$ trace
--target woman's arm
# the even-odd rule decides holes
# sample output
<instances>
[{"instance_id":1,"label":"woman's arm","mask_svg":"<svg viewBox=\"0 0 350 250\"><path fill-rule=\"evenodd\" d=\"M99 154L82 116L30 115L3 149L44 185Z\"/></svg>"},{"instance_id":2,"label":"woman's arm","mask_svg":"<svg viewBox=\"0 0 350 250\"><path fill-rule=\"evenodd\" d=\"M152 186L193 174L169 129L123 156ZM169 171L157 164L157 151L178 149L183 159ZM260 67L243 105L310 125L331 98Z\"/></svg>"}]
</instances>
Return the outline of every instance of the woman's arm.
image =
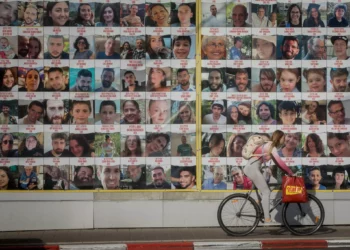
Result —
<instances>
[{"instance_id":1,"label":"woman's arm","mask_svg":"<svg viewBox=\"0 0 350 250\"><path fill-rule=\"evenodd\" d=\"M278 154L277 149L274 147L271 153L271 157L275 164L281 169L289 175L292 176L294 174L289 168L282 160Z\"/></svg>"}]
</instances>

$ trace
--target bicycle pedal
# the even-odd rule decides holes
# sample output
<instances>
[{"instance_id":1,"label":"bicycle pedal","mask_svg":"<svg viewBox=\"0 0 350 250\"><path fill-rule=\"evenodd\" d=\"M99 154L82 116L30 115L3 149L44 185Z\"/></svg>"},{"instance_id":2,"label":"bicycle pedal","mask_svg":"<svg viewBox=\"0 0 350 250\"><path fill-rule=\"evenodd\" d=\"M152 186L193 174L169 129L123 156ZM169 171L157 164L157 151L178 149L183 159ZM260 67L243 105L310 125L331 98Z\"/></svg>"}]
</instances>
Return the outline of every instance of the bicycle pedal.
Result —
<instances>
[{"instance_id":1,"label":"bicycle pedal","mask_svg":"<svg viewBox=\"0 0 350 250\"><path fill-rule=\"evenodd\" d=\"M321 217L317 216L315 218L315 222L316 224L319 220L320 218Z\"/></svg>"}]
</instances>

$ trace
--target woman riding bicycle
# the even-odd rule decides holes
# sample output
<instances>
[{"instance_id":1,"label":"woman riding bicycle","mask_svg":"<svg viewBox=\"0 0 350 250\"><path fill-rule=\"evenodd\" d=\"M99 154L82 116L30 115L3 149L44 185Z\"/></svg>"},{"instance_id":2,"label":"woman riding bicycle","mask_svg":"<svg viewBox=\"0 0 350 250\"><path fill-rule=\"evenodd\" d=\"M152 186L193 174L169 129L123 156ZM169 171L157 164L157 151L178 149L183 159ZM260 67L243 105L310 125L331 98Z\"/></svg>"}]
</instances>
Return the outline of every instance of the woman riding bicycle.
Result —
<instances>
[{"instance_id":1,"label":"woman riding bicycle","mask_svg":"<svg viewBox=\"0 0 350 250\"><path fill-rule=\"evenodd\" d=\"M262 145L257 147L254 152L252 157L248 160L247 164L244 168L244 173L254 184L262 193L262 205L265 218L265 225L274 223L271 219L269 211L270 211L270 204L269 200L271 191L261 171L263 165L267 162L272 159L275 164L281 169L289 175L293 176L294 174L278 155L277 149L284 144L285 136L283 132L277 129L272 135L271 140L266 142Z\"/></svg>"}]
</instances>

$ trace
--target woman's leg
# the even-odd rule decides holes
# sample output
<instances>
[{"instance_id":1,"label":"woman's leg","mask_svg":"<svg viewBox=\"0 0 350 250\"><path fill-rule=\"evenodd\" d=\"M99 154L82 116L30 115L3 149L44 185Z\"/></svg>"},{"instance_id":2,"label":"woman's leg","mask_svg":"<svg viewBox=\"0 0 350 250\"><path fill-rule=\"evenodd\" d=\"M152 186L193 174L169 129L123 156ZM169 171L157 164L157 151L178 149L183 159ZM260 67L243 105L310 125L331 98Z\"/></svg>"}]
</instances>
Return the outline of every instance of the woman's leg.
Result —
<instances>
[{"instance_id":1,"label":"woman's leg","mask_svg":"<svg viewBox=\"0 0 350 250\"><path fill-rule=\"evenodd\" d=\"M270 206L270 201L269 203L270 198L270 194L271 192L262 173L260 172L261 162L255 158L251 158L248 162L246 166L244 168L244 172L249 179L251 179L255 186L259 189L262 194L262 205L264 213L265 220L269 221L270 219L270 212L269 214Z\"/></svg>"}]
</instances>

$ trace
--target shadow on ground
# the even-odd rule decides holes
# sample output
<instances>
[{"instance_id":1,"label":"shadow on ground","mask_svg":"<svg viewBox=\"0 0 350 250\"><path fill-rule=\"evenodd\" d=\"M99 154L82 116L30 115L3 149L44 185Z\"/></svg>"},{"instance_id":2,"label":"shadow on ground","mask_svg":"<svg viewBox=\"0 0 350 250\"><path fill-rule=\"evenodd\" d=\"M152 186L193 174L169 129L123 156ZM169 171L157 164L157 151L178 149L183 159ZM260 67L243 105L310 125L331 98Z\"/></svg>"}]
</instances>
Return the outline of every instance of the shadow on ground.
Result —
<instances>
[{"instance_id":1,"label":"shadow on ground","mask_svg":"<svg viewBox=\"0 0 350 250\"><path fill-rule=\"evenodd\" d=\"M264 230L262 231L256 231L251 235L271 235L278 236L285 235L289 235L293 236L293 234L285 227L280 227L278 228L264 228ZM336 229L325 226L322 226L318 231L311 235L314 236L324 236L333 233L337 232L337 230Z\"/></svg>"}]
</instances>

